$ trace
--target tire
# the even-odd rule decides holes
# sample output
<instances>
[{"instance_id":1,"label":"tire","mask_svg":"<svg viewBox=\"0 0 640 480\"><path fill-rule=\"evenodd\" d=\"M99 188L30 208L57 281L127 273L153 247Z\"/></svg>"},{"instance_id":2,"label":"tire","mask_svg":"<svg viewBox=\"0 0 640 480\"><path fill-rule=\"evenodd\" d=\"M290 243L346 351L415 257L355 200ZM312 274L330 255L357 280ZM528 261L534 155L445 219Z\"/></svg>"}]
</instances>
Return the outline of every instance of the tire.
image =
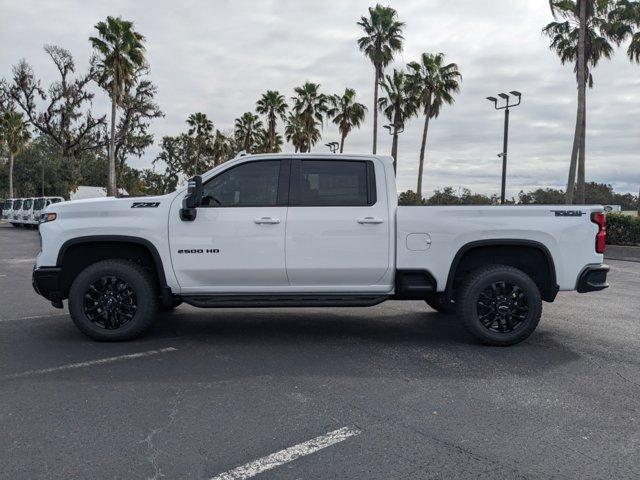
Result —
<instances>
[{"instance_id":1,"label":"tire","mask_svg":"<svg viewBox=\"0 0 640 480\"><path fill-rule=\"evenodd\" d=\"M159 310L165 312L173 311L174 310L184 302L178 298L173 298L170 304L166 305L161 305L159 306Z\"/></svg>"},{"instance_id":2,"label":"tire","mask_svg":"<svg viewBox=\"0 0 640 480\"><path fill-rule=\"evenodd\" d=\"M437 293L425 299L425 302L433 309L440 313L446 314L450 314L455 313L455 304L447 300L447 296L443 293Z\"/></svg>"},{"instance_id":3,"label":"tire","mask_svg":"<svg viewBox=\"0 0 640 480\"><path fill-rule=\"evenodd\" d=\"M538 288L531 278L519 269L503 265L493 265L476 270L465 279L456 298L457 311L469 333L482 343L495 346L507 346L516 344L528 338L538 325L542 310L541 296Z\"/></svg>"},{"instance_id":4,"label":"tire","mask_svg":"<svg viewBox=\"0 0 640 480\"><path fill-rule=\"evenodd\" d=\"M158 307L158 295L156 286L149 273L137 264L126 260L115 259L101 261L86 267L74 280L69 293L69 309L72 320L81 332L96 341L127 341L136 338L148 329L155 320Z\"/></svg>"}]
</instances>

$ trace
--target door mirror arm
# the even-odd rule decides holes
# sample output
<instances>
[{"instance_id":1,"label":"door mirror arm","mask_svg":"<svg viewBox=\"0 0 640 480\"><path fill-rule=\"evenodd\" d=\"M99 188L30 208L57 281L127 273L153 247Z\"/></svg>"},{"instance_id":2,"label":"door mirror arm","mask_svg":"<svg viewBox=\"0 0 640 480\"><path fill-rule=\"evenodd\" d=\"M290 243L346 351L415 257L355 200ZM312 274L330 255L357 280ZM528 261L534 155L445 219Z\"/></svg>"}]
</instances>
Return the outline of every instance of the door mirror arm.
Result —
<instances>
[{"instance_id":1,"label":"door mirror arm","mask_svg":"<svg viewBox=\"0 0 640 480\"><path fill-rule=\"evenodd\" d=\"M180 217L182 221L194 221L197 215L197 207L201 205L203 191L202 176L197 175L189 180L188 185L187 193L182 202L182 207L180 211Z\"/></svg>"}]
</instances>

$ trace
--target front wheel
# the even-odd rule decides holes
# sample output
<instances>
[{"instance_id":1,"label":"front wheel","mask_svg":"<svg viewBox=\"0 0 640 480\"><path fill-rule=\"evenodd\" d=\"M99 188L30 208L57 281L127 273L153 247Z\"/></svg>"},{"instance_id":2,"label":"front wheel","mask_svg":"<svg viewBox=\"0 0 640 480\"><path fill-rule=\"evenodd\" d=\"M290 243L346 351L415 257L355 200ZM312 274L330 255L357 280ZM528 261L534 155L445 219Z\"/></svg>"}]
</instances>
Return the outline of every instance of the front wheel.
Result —
<instances>
[{"instance_id":1,"label":"front wheel","mask_svg":"<svg viewBox=\"0 0 640 480\"><path fill-rule=\"evenodd\" d=\"M507 346L516 344L527 338L535 329L539 322L542 310L541 297L538 287L528 275L518 269L503 265L495 265L475 270L463 283L456 298L458 312L467 330L483 344L498 346Z\"/></svg>"},{"instance_id":2,"label":"front wheel","mask_svg":"<svg viewBox=\"0 0 640 480\"><path fill-rule=\"evenodd\" d=\"M71 317L76 326L87 336L97 341L125 341L134 339L150 327L155 319L158 306L158 296L156 287L150 275L139 265L127 260L116 259L100 261L85 268L74 280L69 293L69 309Z\"/></svg>"}]
</instances>

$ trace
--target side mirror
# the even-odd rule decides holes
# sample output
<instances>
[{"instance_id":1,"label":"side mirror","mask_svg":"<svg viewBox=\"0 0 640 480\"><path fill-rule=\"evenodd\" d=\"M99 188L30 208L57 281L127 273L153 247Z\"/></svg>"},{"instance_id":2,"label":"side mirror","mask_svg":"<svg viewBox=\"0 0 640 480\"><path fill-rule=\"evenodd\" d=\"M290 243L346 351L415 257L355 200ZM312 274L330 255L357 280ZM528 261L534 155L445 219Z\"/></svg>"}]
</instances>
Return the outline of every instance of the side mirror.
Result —
<instances>
[{"instance_id":1,"label":"side mirror","mask_svg":"<svg viewBox=\"0 0 640 480\"><path fill-rule=\"evenodd\" d=\"M191 221L195 220L197 213L197 207L201 205L203 190L201 176L197 175L189 180L188 185L187 193L182 202L182 208L180 211L180 217L182 221Z\"/></svg>"}]
</instances>

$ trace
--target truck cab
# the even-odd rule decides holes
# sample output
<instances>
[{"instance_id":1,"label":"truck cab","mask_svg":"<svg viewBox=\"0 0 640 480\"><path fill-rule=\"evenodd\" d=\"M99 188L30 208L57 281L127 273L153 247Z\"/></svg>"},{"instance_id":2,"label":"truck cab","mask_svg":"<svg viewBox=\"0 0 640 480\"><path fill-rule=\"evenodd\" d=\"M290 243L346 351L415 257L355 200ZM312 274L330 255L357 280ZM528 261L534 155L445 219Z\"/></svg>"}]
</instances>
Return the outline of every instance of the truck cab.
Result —
<instances>
[{"instance_id":1,"label":"truck cab","mask_svg":"<svg viewBox=\"0 0 640 480\"><path fill-rule=\"evenodd\" d=\"M393 165L391 157L364 155L272 154L241 156L193 179L173 193L159 197L79 200L48 206L41 225L42 247L34 272L34 288L59 308L67 298L72 319L83 332L96 340L125 340L137 337L152 324L157 309L170 309L183 302L199 307L241 307L372 306L387 300L423 300L438 311L455 313L479 341L494 345L510 345L526 339L537 326L544 301L553 301L560 290L592 291L606 288L607 266L603 264L605 225L601 206L532 206L398 207Z\"/></svg>"}]
</instances>

